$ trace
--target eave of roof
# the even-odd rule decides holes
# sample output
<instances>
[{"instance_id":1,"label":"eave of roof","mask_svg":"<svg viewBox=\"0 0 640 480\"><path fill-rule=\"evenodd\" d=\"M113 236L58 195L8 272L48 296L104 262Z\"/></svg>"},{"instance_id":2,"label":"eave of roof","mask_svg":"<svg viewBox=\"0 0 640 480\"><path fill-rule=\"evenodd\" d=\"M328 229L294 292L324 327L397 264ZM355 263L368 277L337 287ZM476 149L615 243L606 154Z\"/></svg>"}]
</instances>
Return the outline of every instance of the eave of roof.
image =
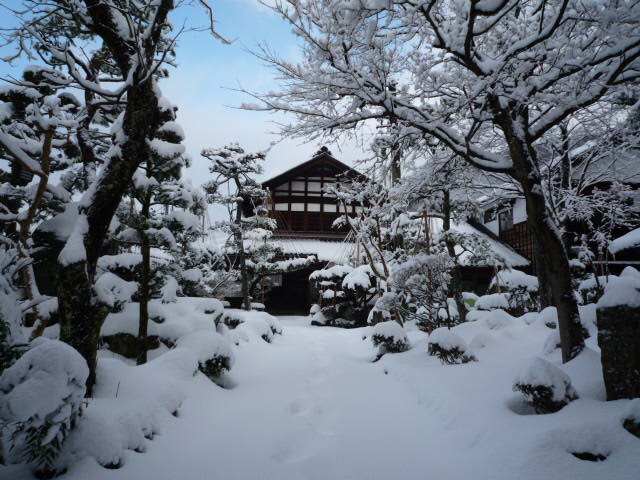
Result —
<instances>
[{"instance_id":1,"label":"eave of roof","mask_svg":"<svg viewBox=\"0 0 640 480\"><path fill-rule=\"evenodd\" d=\"M277 185L299 172L305 170L320 160L328 161L344 171L359 177L365 177L361 173L332 156L331 152L325 146L312 157L312 158L262 182L262 187L269 187Z\"/></svg>"}]
</instances>

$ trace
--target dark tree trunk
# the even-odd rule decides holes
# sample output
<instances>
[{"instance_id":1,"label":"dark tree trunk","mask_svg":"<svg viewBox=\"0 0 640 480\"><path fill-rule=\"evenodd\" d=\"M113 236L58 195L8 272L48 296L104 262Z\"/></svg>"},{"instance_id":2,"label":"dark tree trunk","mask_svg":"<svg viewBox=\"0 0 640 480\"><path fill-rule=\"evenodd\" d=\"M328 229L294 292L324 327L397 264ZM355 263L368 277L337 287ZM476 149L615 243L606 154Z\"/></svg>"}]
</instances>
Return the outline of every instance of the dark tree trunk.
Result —
<instances>
[{"instance_id":1,"label":"dark tree trunk","mask_svg":"<svg viewBox=\"0 0 640 480\"><path fill-rule=\"evenodd\" d=\"M58 276L58 293L60 324L60 339L74 347L85 359L89 367L89 375L86 382L87 388L86 395L91 396L96 377L96 357L101 325L108 312L105 308L101 308L91 303L93 295L92 287L93 283L88 276L85 262L81 262L62 267Z\"/></svg>"},{"instance_id":2,"label":"dark tree trunk","mask_svg":"<svg viewBox=\"0 0 640 480\"><path fill-rule=\"evenodd\" d=\"M238 261L240 265L241 279L241 292L243 300L242 303L243 309L248 311L251 310L251 303L249 282L248 275L248 270L246 264L246 257L244 249L244 236L242 232L242 222L243 200L239 199L237 203L235 223L236 225L236 231L234 234L236 246L238 250ZM239 178L234 178L238 191L241 191L241 184Z\"/></svg>"},{"instance_id":3,"label":"dark tree trunk","mask_svg":"<svg viewBox=\"0 0 640 480\"><path fill-rule=\"evenodd\" d=\"M136 363L139 365L146 363L147 359L147 341L149 314L148 311L148 305L150 298L151 265L150 246L150 242L149 238L145 232L141 232L141 249L142 263L140 283L139 308L139 328L138 337L141 347ZM149 213L149 206L150 198L147 194L141 213L145 225L147 225Z\"/></svg>"},{"instance_id":4,"label":"dark tree trunk","mask_svg":"<svg viewBox=\"0 0 640 480\"><path fill-rule=\"evenodd\" d=\"M394 186L401 178L401 160L402 152L400 148L396 147L393 151L393 155L391 165L391 181Z\"/></svg>"},{"instance_id":5,"label":"dark tree trunk","mask_svg":"<svg viewBox=\"0 0 640 480\"><path fill-rule=\"evenodd\" d=\"M88 225L88 232L83 236L87 259L70 265L59 264L58 295L60 306L61 340L71 345L82 354L89 366L90 374L87 380L87 395L91 395L95 379L96 357L100 329L108 312L106 308L94 305L92 288L94 280L97 262L107 236L109 226L117 208L129 185L133 175L141 162L151 155L147 141L158 128L159 120L158 102L151 78L143 82L132 86L128 93L123 125L123 130L127 139L121 146L122 156L112 158L104 167L100 177L96 182L91 201L82 211L86 216Z\"/></svg>"},{"instance_id":6,"label":"dark tree trunk","mask_svg":"<svg viewBox=\"0 0 640 480\"><path fill-rule=\"evenodd\" d=\"M467 311L462 294L462 271L461 267L456 260L455 247L455 243L448 238L445 243L448 254L454 262L454 266L451 273L451 284L450 286L459 315L458 322L462 323L466 321L466 315ZM451 227L451 207L450 194L449 190L443 190L443 231L448 232Z\"/></svg>"},{"instance_id":7,"label":"dark tree trunk","mask_svg":"<svg viewBox=\"0 0 640 480\"><path fill-rule=\"evenodd\" d=\"M505 122L502 126L509 144L513 167L512 175L520 184L525 197L528 219L538 254L540 292L549 292L552 303L557 309L563 363L573 359L584 349L584 336L576 300L571 283L571 274L568 256L560 235L548 211L542 188L541 176L536 161L536 152L524 136L526 122L520 118Z\"/></svg>"},{"instance_id":8,"label":"dark tree trunk","mask_svg":"<svg viewBox=\"0 0 640 480\"><path fill-rule=\"evenodd\" d=\"M545 260L544 254L540 254L538 242L534 239L533 245L535 272L539 282L539 296L541 309L554 305L553 297L550 280L547 277L547 271L544 264ZM530 229L532 229L530 221L528 220Z\"/></svg>"}]
</instances>

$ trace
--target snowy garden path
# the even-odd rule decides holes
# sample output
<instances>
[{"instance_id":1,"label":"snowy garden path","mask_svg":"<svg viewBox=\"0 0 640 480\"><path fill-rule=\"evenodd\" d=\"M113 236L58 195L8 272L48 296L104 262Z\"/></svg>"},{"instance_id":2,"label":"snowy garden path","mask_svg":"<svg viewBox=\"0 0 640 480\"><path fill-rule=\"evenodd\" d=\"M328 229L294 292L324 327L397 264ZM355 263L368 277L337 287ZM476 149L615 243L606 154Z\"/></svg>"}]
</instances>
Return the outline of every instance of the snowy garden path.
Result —
<instances>
[{"instance_id":1,"label":"snowy garden path","mask_svg":"<svg viewBox=\"0 0 640 480\"><path fill-rule=\"evenodd\" d=\"M378 363L370 363L374 352L369 341L362 341L362 331L312 327L302 317L283 317L284 336L277 336L272 344L240 344L231 376L236 386L223 391L201 376L181 408L179 418L171 418L142 455L129 450L124 467L117 470L96 469L95 461L86 459L64 477L76 480L125 479L184 480L280 480L475 479L505 479L601 478L627 480L630 450L623 446L624 456L596 464L575 459L563 449L562 443L598 433L597 426L584 424L584 403L563 419L564 428L555 430L558 418L517 415L507 408L504 398L512 398L511 381L518 366L487 356L482 369L476 365L445 367L426 355L422 342L406 354L385 356ZM514 339L502 348L502 356L529 353L529 343ZM587 406L608 424L612 414L603 403L589 402Z\"/></svg>"}]
</instances>

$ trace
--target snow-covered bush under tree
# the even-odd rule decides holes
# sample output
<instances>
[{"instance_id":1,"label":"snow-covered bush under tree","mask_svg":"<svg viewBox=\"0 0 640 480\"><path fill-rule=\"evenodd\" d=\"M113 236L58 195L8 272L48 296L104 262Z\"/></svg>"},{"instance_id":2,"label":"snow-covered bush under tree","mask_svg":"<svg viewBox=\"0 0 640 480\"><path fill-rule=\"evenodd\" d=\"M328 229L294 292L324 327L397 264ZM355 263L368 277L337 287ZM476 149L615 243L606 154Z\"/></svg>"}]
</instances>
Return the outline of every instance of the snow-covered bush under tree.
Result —
<instances>
[{"instance_id":1,"label":"snow-covered bush under tree","mask_svg":"<svg viewBox=\"0 0 640 480\"><path fill-rule=\"evenodd\" d=\"M458 335L452 330L445 327L441 327L431 332L428 342L428 354L439 358L442 363L450 365L467 363L473 361L477 361L474 355L470 353L468 345L464 339Z\"/></svg>"},{"instance_id":2,"label":"snow-covered bush under tree","mask_svg":"<svg viewBox=\"0 0 640 480\"><path fill-rule=\"evenodd\" d=\"M51 476L66 467L59 459L63 444L82 413L85 384L89 372L86 362L79 353L67 344L59 341L40 338L33 341L30 349L0 376L0 391L2 395L0 410L0 420L3 426L1 439L4 447L12 446L8 450L11 455L10 460L17 462L25 461L33 464L36 474L40 476Z\"/></svg>"},{"instance_id":3,"label":"snow-covered bush under tree","mask_svg":"<svg viewBox=\"0 0 640 480\"><path fill-rule=\"evenodd\" d=\"M522 371L514 382L513 389L522 393L538 414L554 413L559 410L578 397L571 383L569 376L558 367L539 357L535 357Z\"/></svg>"}]
</instances>

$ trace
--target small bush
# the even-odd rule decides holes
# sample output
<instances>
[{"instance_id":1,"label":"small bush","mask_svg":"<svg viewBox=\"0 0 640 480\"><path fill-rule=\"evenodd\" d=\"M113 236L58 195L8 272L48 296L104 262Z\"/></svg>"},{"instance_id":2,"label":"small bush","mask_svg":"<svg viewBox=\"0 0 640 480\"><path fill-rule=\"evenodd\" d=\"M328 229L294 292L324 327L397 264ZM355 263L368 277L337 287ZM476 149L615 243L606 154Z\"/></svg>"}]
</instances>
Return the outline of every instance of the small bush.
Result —
<instances>
[{"instance_id":1,"label":"small bush","mask_svg":"<svg viewBox=\"0 0 640 480\"><path fill-rule=\"evenodd\" d=\"M234 357L231 347L228 340L213 330L200 330L188 334L180 338L177 342L178 346L191 350L196 355L198 362L198 369L212 380L222 375L225 371L229 371L233 365Z\"/></svg>"},{"instance_id":2,"label":"small bush","mask_svg":"<svg viewBox=\"0 0 640 480\"><path fill-rule=\"evenodd\" d=\"M408 350L410 346L408 339L402 327L396 321L389 321L376 324L373 330L372 337L372 341L374 346L379 348L381 354L388 353L400 353Z\"/></svg>"},{"instance_id":3,"label":"small bush","mask_svg":"<svg viewBox=\"0 0 640 480\"><path fill-rule=\"evenodd\" d=\"M514 383L513 389L522 393L527 401L534 409L539 414L544 414L557 412L572 401L579 397L571 385L570 378L565 373L556 366L541 358L537 357L524 369L519 377Z\"/></svg>"},{"instance_id":4,"label":"small bush","mask_svg":"<svg viewBox=\"0 0 640 480\"><path fill-rule=\"evenodd\" d=\"M428 350L428 355L438 357L441 362L448 365L458 364L462 364L478 360L468 350L466 342L458 335L446 328L440 328L433 331L429 337Z\"/></svg>"},{"instance_id":5,"label":"small bush","mask_svg":"<svg viewBox=\"0 0 640 480\"><path fill-rule=\"evenodd\" d=\"M79 353L70 346L60 341L41 338L31 343L31 348L10 367L6 370L0 380L0 391L4 397L0 409L0 422L5 425L10 435L14 451L19 455L19 461L25 461L33 464L36 476L49 478L65 469L58 460L64 443L82 413L86 379L89 371L85 361Z\"/></svg>"},{"instance_id":6,"label":"small bush","mask_svg":"<svg viewBox=\"0 0 640 480\"><path fill-rule=\"evenodd\" d=\"M217 378L225 372L230 370L233 362L231 357L226 355L214 354L212 357L204 361L199 361L199 370L203 373L210 378Z\"/></svg>"}]
</instances>

